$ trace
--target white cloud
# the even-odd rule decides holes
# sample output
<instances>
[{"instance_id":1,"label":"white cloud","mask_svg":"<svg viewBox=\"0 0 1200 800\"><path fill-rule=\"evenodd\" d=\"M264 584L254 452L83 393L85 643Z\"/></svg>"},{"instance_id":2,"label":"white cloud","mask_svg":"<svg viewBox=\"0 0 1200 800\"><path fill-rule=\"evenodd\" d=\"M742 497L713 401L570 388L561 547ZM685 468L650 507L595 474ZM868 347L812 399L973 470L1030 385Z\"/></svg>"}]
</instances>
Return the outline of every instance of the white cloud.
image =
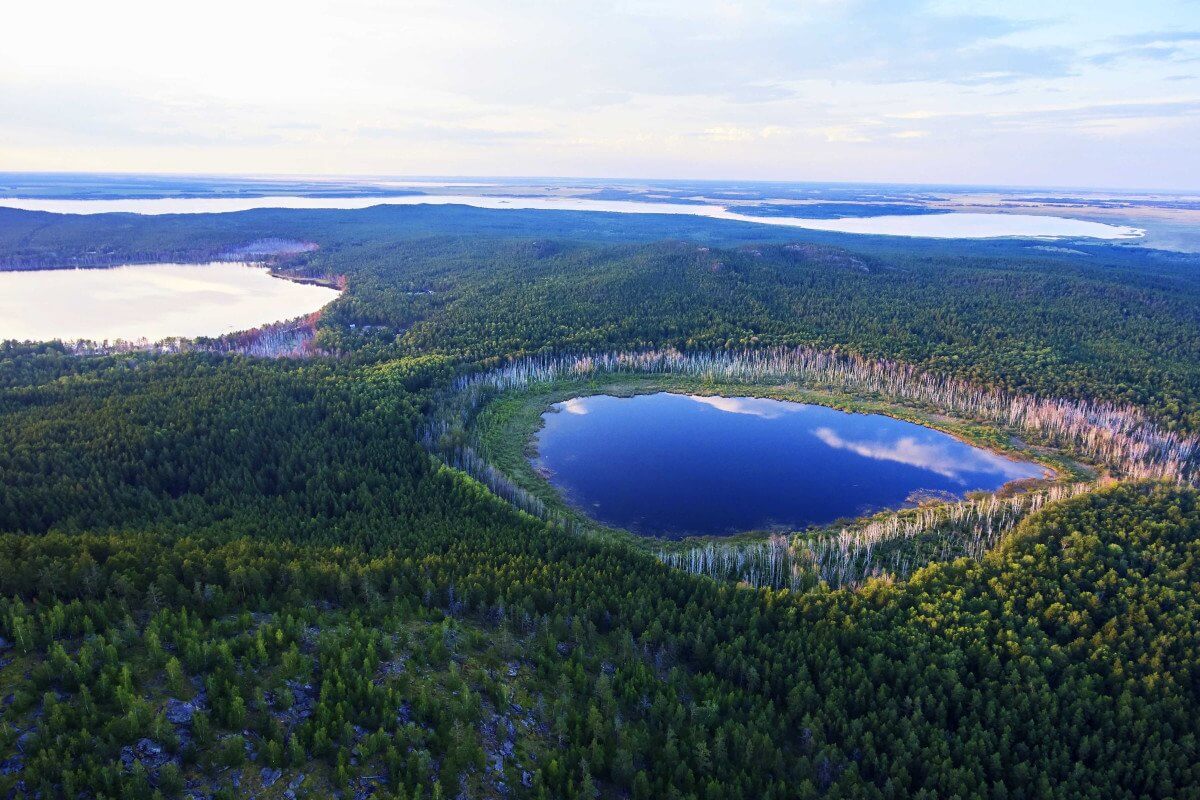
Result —
<instances>
[{"instance_id":1,"label":"white cloud","mask_svg":"<svg viewBox=\"0 0 1200 800\"><path fill-rule=\"evenodd\" d=\"M784 126L769 125L759 128L720 126L709 128L704 131L704 137L712 141L723 142L748 142L765 140L786 135L790 132Z\"/></svg>"},{"instance_id":2,"label":"white cloud","mask_svg":"<svg viewBox=\"0 0 1200 800\"><path fill-rule=\"evenodd\" d=\"M819 129L824 136L826 141L832 143L863 143L870 142L871 138L859 129L852 126L833 126Z\"/></svg>"}]
</instances>

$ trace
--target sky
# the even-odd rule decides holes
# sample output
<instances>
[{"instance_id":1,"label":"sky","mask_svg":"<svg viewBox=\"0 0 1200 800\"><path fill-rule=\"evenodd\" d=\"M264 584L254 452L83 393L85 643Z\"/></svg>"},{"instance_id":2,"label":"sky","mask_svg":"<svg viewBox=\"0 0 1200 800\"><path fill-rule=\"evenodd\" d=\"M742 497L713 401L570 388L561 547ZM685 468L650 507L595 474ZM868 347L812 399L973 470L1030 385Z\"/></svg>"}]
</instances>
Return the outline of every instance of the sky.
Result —
<instances>
[{"instance_id":1,"label":"sky","mask_svg":"<svg viewBox=\"0 0 1200 800\"><path fill-rule=\"evenodd\" d=\"M795 0L791 2L502 0L335 0L39 1L7 6L0 60L0 170L32 170L287 174L562 176L953 183L1200 190L1200 3L1195 0L985 0Z\"/></svg>"}]
</instances>

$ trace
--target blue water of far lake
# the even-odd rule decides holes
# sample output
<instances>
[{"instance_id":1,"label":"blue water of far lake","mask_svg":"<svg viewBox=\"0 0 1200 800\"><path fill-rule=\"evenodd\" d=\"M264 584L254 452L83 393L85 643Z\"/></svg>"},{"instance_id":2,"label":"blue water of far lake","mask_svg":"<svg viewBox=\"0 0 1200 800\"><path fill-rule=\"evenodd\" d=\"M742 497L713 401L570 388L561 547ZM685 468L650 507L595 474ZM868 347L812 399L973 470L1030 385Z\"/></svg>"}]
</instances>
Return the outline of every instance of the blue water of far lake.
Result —
<instances>
[{"instance_id":1,"label":"blue water of far lake","mask_svg":"<svg viewBox=\"0 0 1200 800\"><path fill-rule=\"evenodd\" d=\"M903 506L914 492L929 491L961 495L972 490L993 490L1012 480L1044 476L1046 468L1030 462L1020 462L965 443L945 433L881 415L848 413L820 406L759 398L700 396L660 393L623 398L600 395L562 401L544 414L534 465L571 505L601 523L655 536L719 535L773 528L794 529Z\"/></svg>"}]
</instances>

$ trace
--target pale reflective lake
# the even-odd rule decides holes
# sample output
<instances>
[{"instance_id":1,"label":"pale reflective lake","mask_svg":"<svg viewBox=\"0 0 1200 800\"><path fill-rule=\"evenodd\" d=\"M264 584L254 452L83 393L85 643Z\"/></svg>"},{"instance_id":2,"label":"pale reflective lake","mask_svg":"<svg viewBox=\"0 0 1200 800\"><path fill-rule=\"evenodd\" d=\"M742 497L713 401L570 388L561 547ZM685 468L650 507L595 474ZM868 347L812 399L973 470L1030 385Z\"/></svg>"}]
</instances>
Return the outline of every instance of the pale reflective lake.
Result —
<instances>
[{"instance_id":1,"label":"pale reflective lake","mask_svg":"<svg viewBox=\"0 0 1200 800\"><path fill-rule=\"evenodd\" d=\"M86 214L121 212L144 214L221 213L263 208L330 209L358 209L379 205L435 205L458 204L490 209L527 209L689 215L767 225L846 233L936 238L994 238L1009 237L1122 239L1141 237L1144 232L1137 228L1062 217L1022 214L956 213L917 215L894 215L831 219L808 219L800 217L763 217L738 214L716 205L561 197L515 197L468 195L407 195L391 197L347 197L339 198L291 196L216 198L52 199L0 198L0 206L57 213Z\"/></svg>"},{"instance_id":2,"label":"pale reflective lake","mask_svg":"<svg viewBox=\"0 0 1200 800\"><path fill-rule=\"evenodd\" d=\"M904 505L912 493L923 490L961 495L972 490L993 490L1012 480L1043 476L1047 471L1038 464L1016 461L965 443L939 431L880 415L852 414L820 406L757 398L707 397L660 393L624 398L599 395L560 402L544 415L534 464L573 506L600 522L645 534L677 538L691 534L721 535L766 528L796 529Z\"/></svg>"},{"instance_id":3,"label":"pale reflective lake","mask_svg":"<svg viewBox=\"0 0 1200 800\"><path fill-rule=\"evenodd\" d=\"M103 269L0 272L0 340L80 340L105 341L216 336L301 316L319 309L339 296L338 290L271 277L267 268L244 263L225 262L209 264L161 264L126 266Z\"/></svg>"}]
</instances>

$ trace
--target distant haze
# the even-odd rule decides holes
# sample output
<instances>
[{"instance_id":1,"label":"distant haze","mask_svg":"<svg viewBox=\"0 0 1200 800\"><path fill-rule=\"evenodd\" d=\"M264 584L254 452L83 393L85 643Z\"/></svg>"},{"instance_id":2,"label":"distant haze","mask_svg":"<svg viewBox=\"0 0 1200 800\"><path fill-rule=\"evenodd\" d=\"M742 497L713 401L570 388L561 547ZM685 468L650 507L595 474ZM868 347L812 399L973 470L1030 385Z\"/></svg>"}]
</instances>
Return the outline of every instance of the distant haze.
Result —
<instances>
[{"instance_id":1,"label":"distant haze","mask_svg":"<svg viewBox=\"0 0 1200 800\"><path fill-rule=\"evenodd\" d=\"M270 174L587 175L1200 189L1200 5L1190 0L1099 0L1088 2L866 0L563 2L316 0L188 3L75 1L13 4L5 10L5 46L0 49L0 169Z\"/></svg>"}]
</instances>

